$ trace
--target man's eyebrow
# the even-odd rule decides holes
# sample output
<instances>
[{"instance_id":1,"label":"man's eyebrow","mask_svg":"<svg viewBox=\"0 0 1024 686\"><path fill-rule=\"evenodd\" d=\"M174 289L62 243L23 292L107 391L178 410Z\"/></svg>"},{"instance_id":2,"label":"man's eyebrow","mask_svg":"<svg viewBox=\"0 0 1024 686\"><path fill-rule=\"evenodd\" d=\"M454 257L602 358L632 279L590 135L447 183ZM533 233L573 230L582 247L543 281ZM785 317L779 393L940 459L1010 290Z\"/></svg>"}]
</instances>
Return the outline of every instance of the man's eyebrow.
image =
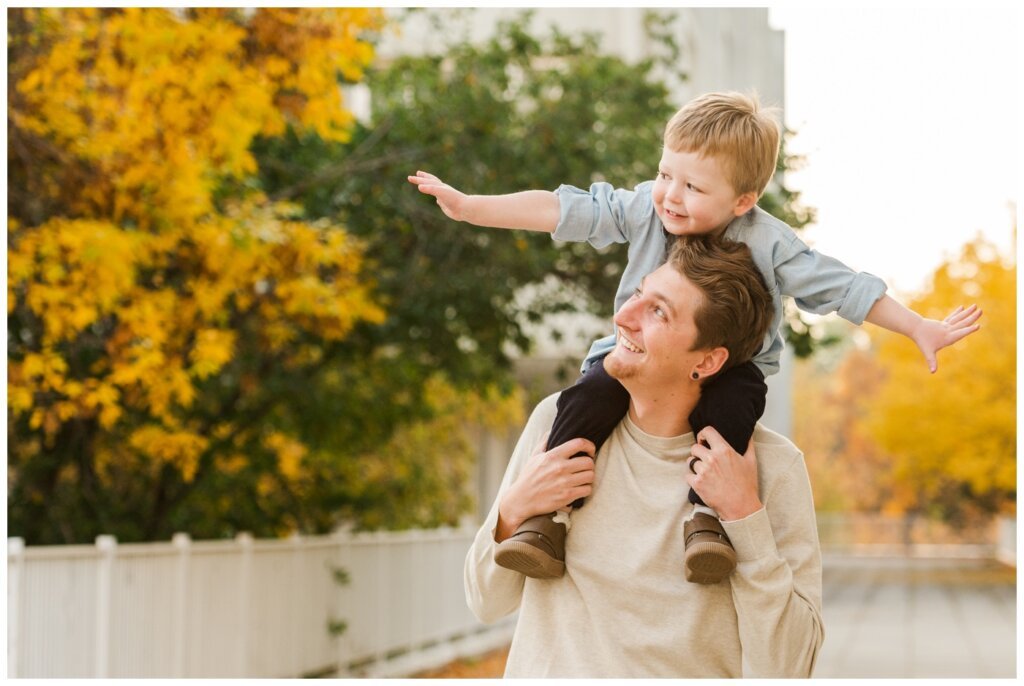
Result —
<instances>
[{"instance_id":1,"label":"man's eyebrow","mask_svg":"<svg viewBox=\"0 0 1024 686\"><path fill-rule=\"evenodd\" d=\"M646 293L665 306L674 318L676 315L676 309L672 301L667 296L656 290ZM642 292L646 276L641 281L640 287Z\"/></svg>"}]
</instances>

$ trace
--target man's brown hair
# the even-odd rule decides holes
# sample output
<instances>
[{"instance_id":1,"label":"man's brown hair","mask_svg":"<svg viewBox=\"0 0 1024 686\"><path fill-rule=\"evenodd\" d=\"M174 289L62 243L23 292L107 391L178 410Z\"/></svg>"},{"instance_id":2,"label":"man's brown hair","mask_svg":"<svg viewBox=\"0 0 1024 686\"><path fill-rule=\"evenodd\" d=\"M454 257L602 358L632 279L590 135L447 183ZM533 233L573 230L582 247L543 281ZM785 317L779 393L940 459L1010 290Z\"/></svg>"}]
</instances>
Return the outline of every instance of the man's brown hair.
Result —
<instances>
[{"instance_id":1,"label":"man's brown hair","mask_svg":"<svg viewBox=\"0 0 1024 686\"><path fill-rule=\"evenodd\" d=\"M770 326L774 311L772 298L761 274L754 263L749 247L745 244L711 236L685 236L677 239L671 248L667 262L700 290L703 299L694 315L697 334L693 350L725 347L730 353L720 372L747 361L760 351Z\"/></svg>"},{"instance_id":2,"label":"man's brown hair","mask_svg":"<svg viewBox=\"0 0 1024 686\"><path fill-rule=\"evenodd\" d=\"M762 107L756 96L733 92L705 94L694 99L681 108L667 124L664 135L664 146L674 152L696 152L703 156L716 158L723 167L727 178L737 194L753 192L760 198L775 172L780 145L780 128L774 117L775 110Z\"/></svg>"}]
</instances>

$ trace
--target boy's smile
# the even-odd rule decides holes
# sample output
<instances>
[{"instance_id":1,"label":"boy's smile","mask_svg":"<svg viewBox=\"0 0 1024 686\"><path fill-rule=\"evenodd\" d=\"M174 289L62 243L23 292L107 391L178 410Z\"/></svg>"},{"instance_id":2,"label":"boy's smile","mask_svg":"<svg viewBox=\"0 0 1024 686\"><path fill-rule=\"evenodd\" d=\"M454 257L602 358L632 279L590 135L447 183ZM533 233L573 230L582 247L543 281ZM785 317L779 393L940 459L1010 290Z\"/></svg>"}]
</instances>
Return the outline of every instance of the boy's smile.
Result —
<instances>
[{"instance_id":1,"label":"boy's smile","mask_svg":"<svg viewBox=\"0 0 1024 686\"><path fill-rule=\"evenodd\" d=\"M737 194L725 174L725 170L717 157L704 156L698 152L678 152L664 148L652 192L652 198L656 212L668 232L675 235L697 235L721 232L736 217L744 214L755 205L757 197L756 193Z\"/></svg>"}]
</instances>

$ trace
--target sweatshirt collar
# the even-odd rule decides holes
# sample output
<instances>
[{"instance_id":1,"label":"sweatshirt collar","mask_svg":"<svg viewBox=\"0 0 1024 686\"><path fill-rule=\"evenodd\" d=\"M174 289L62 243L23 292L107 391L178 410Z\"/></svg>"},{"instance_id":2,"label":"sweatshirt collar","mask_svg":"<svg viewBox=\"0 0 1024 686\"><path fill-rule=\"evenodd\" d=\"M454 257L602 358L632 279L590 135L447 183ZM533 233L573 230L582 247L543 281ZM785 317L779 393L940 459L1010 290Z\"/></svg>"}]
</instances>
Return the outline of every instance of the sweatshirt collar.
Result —
<instances>
[{"instance_id":1,"label":"sweatshirt collar","mask_svg":"<svg viewBox=\"0 0 1024 686\"><path fill-rule=\"evenodd\" d=\"M631 439L659 459L670 461L681 461L687 459L690 455L690 450L695 441L694 435L692 431L681 435L670 437L653 436L643 431L632 421L627 413L622 422L626 432Z\"/></svg>"}]
</instances>

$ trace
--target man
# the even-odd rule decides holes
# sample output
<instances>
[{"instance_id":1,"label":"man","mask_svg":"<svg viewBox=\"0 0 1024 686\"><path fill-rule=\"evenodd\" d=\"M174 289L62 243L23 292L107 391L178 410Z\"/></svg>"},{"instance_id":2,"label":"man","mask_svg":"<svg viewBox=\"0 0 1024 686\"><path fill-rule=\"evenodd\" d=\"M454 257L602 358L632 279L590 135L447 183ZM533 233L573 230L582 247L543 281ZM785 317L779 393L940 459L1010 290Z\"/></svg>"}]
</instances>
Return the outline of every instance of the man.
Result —
<instances>
[{"instance_id":1,"label":"man","mask_svg":"<svg viewBox=\"0 0 1024 686\"><path fill-rule=\"evenodd\" d=\"M822 641L820 552L809 483L801 453L787 440L759 425L746 455L737 455L711 426L695 438L687 421L700 396L701 386L730 363L742 362L756 351L770 320L771 300L745 246L706 239L676 241L667 263L647 276L639 290L615 315L618 341L604 366L630 393L629 412L594 460L576 453L593 454L593 445L581 438L545 449L545 435L555 415L555 395L541 402L531 416L512 457L498 495L466 558L465 583L468 605L482 621L491 622L518 609L520 613L506 669L507 677L740 677L746 662L754 676L809 677ZM531 579L494 563L494 548L528 518L560 509L580 496L586 504L571 513L564 576L554 579ZM726 581L713 585L689 584L684 577L684 526L694 509L686 496L689 485L718 513L737 554L737 568Z\"/></svg>"}]
</instances>

